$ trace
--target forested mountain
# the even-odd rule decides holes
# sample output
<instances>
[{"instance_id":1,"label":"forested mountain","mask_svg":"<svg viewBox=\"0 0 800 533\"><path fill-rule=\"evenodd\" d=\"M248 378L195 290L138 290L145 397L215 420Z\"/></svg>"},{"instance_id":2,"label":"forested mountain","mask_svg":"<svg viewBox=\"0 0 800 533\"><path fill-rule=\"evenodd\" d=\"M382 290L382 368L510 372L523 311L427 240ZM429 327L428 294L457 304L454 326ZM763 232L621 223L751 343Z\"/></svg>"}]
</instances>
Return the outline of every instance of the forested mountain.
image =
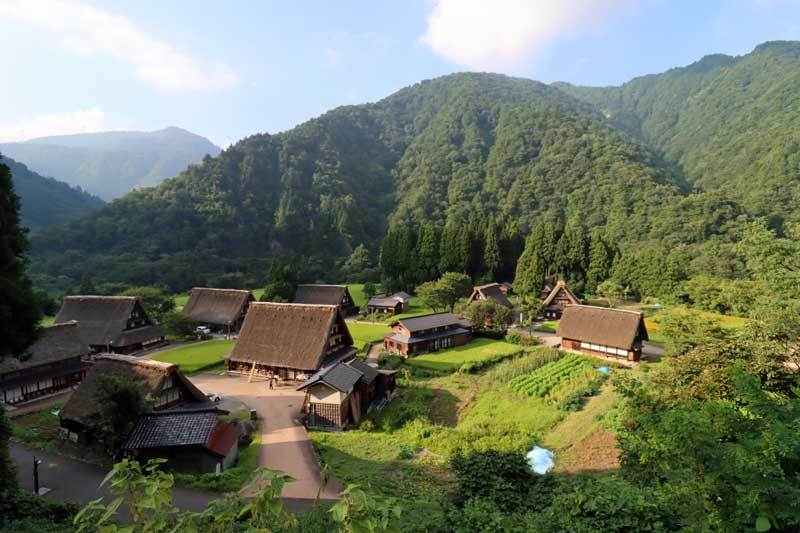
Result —
<instances>
[{"instance_id":1,"label":"forested mountain","mask_svg":"<svg viewBox=\"0 0 800 533\"><path fill-rule=\"evenodd\" d=\"M559 88L591 104L608 116L613 124L634 135L663 154L664 159L680 171L691 185L703 190L723 192L752 214L770 216L777 224L783 220L800 221L800 134L797 127L800 118L800 42L775 41L762 44L746 55L737 58L721 55L708 56L689 66L635 79L619 87L591 88L559 84Z\"/></svg>"},{"instance_id":2,"label":"forested mountain","mask_svg":"<svg viewBox=\"0 0 800 533\"><path fill-rule=\"evenodd\" d=\"M15 192L20 197L21 209L21 222L24 227L35 228L49 225L62 224L75 219L84 213L103 204L102 200L66 183L48 177L44 177L32 171L22 164L3 156L0 162L8 167L11 173Z\"/></svg>"},{"instance_id":3,"label":"forested mountain","mask_svg":"<svg viewBox=\"0 0 800 533\"><path fill-rule=\"evenodd\" d=\"M199 162L207 153L215 157L221 150L205 138L175 127L170 128L152 132L106 132L47 137L0 145L0 152L26 165L37 173L56 177L107 200L119 197L136 188L155 186L163 179L175 176L190 164Z\"/></svg>"},{"instance_id":4,"label":"forested mountain","mask_svg":"<svg viewBox=\"0 0 800 533\"><path fill-rule=\"evenodd\" d=\"M305 256L308 271L320 278L331 274L333 260L345 258L362 242L375 252L389 224L461 221L493 215L517 221L524 232L537 220L578 217L589 226L605 226L615 241L625 244L647 239L656 214L682 196L683 183L662 167L647 149L607 123L601 114L558 89L533 81L488 74L459 74L419 83L374 104L338 108L282 134L252 136L153 188L133 192L57 232L40 233L34 240L34 269L40 283L52 286L54 272L73 280L88 271L98 279L144 283L162 282L178 290L232 271L263 277L267 259L284 253Z\"/></svg>"}]
</instances>

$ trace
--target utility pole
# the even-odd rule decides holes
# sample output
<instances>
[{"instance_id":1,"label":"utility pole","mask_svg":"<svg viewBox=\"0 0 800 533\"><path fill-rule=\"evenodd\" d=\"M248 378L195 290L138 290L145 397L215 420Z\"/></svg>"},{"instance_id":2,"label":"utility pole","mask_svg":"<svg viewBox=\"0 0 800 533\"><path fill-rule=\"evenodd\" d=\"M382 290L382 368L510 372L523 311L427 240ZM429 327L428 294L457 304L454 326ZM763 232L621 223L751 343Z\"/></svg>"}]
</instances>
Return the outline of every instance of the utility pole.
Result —
<instances>
[{"instance_id":1,"label":"utility pole","mask_svg":"<svg viewBox=\"0 0 800 533\"><path fill-rule=\"evenodd\" d=\"M33 468L34 486L34 490L35 494L39 495L39 486L38 467L40 463L41 465L41 460L38 460L34 455L33 460Z\"/></svg>"}]
</instances>

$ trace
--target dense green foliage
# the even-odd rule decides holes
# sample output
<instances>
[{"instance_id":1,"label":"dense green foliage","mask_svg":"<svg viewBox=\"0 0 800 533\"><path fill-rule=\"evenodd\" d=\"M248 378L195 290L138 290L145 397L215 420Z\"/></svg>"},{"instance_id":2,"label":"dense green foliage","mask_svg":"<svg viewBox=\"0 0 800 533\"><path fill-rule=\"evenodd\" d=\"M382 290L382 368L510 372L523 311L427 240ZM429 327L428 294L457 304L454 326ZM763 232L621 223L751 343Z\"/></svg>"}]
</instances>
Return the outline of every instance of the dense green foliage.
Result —
<instances>
[{"instance_id":1,"label":"dense green foliage","mask_svg":"<svg viewBox=\"0 0 800 533\"><path fill-rule=\"evenodd\" d=\"M20 198L21 206L21 221L23 226L32 228L65 223L76 218L90 210L103 204L100 199L85 192L79 187L74 187L52 178L44 177L30 170L26 166L7 157L3 157L2 161L10 169L13 179L15 191Z\"/></svg>"},{"instance_id":2,"label":"dense green foliage","mask_svg":"<svg viewBox=\"0 0 800 533\"><path fill-rule=\"evenodd\" d=\"M216 156L221 150L206 139L179 128L172 127L152 132L107 132L58 136L34 139L23 142L2 144L0 150L40 174L57 178L107 200L121 196L134 189L158 184L162 179L175 176L190 164L198 162L207 154Z\"/></svg>"},{"instance_id":3,"label":"dense green foliage","mask_svg":"<svg viewBox=\"0 0 800 533\"><path fill-rule=\"evenodd\" d=\"M423 272L413 282L453 269L475 277L511 275L518 255L508 246L541 218L555 221L576 215L585 227L606 227L606 234L615 242L636 242L648 236L658 209L679 198L682 190L670 172L646 149L606 123L601 115L558 89L532 81L485 74L459 74L419 83L374 104L338 108L282 134L252 136L153 189L138 190L57 231L37 234L34 239L37 281L44 287L74 285L85 271L100 281L122 281L132 284L166 284L173 292L201 284L216 284L220 275L240 274L250 287L264 284L270 258L280 255L302 256L308 280L334 278L331 257L342 263L363 243L374 261L390 222L399 232L403 226L424 238L401 237L399 250L417 252ZM361 252L347 268L366 267ZM512 219L518 229L507 228Z\"/></svg>"},{"instance_id":4,"label":"dense green foliage","mask_svg":"<svg viewBox=\"0 0 800 533\"><path fill-rule=\"evenodd\" d=\"M800 116L800 93L797 89L800 78L800 42L769 42L758 46L752 53L739 57L712 55L686 67L673 69L662 74L637 78L619 87L595 88L562 86L566 91L595 105L611 116L613 123L632 133L660 151L667 162L679 168L689 184L702 190L717 191L743 206L747 212L775 217L777 222L784 220L798 221L799 194L795 184L800 175L800 137L795 126Z\"/></svg>"},{"instance_id":5,"label":"dense green foliage","mask_svg":"<svg viewBox=\"0 0 800 533\"><path fill-rule=\"evenodd\" d=\"M20 201L14 190L11 173L6 165L0 162L0 332L0 357L18 355L35 339L37 327L41 314L31 284L26 275L28 243L25 232L21 227L19 217Z\"/></svg>"}]
</instances>

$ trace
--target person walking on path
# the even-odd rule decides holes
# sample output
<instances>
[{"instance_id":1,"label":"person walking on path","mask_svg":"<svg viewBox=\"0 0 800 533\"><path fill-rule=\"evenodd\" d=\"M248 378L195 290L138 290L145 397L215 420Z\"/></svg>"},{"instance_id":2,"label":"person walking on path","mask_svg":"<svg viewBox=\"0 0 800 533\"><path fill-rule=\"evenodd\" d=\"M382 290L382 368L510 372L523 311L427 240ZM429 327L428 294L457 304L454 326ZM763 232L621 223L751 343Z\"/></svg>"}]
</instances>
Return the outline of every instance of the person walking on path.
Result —
<instances>
[{"instance_id":1,"label":"person walking on path","mask_svg":"<svg viewBox=\"0 0 800 533\"><path fill-rule=\"evenodd\" d=\"M267 375L267 377L269 384L269 388L271 391L274 387L274 383L273 378L274 380L274 375L271 373Z\"/></svg>"}]
</instances>

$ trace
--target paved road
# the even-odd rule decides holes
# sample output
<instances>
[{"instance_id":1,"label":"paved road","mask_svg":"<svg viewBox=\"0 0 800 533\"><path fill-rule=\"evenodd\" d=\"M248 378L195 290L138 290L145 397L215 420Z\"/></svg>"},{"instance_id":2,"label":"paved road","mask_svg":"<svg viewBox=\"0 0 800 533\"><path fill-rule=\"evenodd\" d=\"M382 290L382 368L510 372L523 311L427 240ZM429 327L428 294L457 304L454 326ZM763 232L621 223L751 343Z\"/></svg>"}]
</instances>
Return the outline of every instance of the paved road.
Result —
<instances>
[{"instance_id":1,"label":"paved road","mask_svg":"<svg viewBox=\"0 0 800 533\"><path fill-rule=\"evenodd\" d=\"M25 489L33 491L32 461L34 456L42 461L39 467L39 486L52 489L45 497L61 501L83 504L100 497L109 498L110 494L106 488L98 488L107 473L105 469L99 466L80 462L51 453L35 450L16 443L11 443L11 455L17 467L19 485ZM221 494L181 487L174 487L174 500L176 505L183 510L202 511L209 501L220 497Z\"/></svg>"},{"instance_id":2,"label":"paved road","mask_svg":"<svg viewBox=\"0 0 800 533\"><path fill-rule=\"evenodd\" d=\"M100 484L107 473L105 469L99 466L85 463L50 453L32 449L17 443L12 443L10 447L11 456L17 468L19 486L26 490L33 490L32 462L34 455L42 462L39 467L39 486L51 489L45 496L50 499L82 505L103 496L107 502L111 501L110 494L107 488L99 488ZM222 497L221 493L176 486L173 489L174 502L177 507L186 511L202 511L210 501ZM313 504L313 500L283 497L285 505L293 511L306 510ZM121 511L121 518L127 521L127 514L124 507Z\"/></svg>"},{"instance_id":3,"label":"paved road","mask_svg":"<svg viewBox=\"0 0 800 533\"><path fill-rule=\"evenodd\" d=\"M297 480L284 486L283 497L288 498L312 500L317 496L321 483L319 462L305 428L297 422L302 406L304 395L290 386L284 386L270 391L266 381L255 381L248 383L246 377L234 377L204 374L199 374L190 378L195 385L205 392L221 393L226 396L233 396L256 409L259 415L264 421L262 428L262 444L259 456L259 465L283 471ZM321 495L323 499L337 499L342 487L338 480L330 478Z\"/></svg>"}]
</instances>

